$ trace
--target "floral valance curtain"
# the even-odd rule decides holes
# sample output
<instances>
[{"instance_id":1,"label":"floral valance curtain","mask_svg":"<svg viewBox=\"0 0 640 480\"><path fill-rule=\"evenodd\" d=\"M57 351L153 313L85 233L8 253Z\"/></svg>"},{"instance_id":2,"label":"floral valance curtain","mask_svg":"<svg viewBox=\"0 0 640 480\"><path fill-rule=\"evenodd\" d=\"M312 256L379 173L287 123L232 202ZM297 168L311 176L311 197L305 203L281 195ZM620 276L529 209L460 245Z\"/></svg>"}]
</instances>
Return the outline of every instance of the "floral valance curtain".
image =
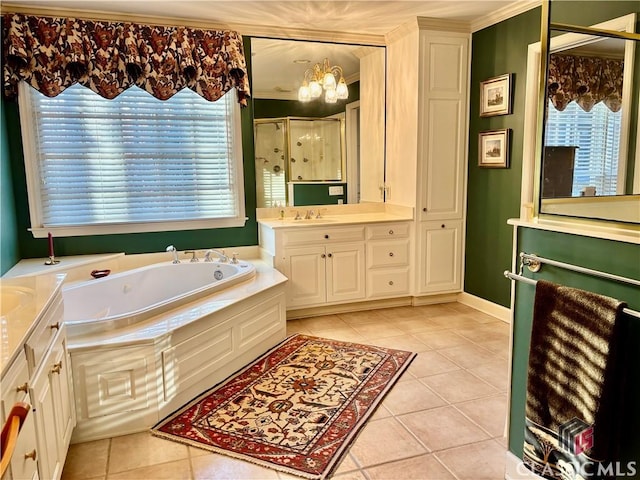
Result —
<instances>
[{"instance_id":1,"label":"floral valance curtain","mask_svg":"<svg viewBox=\"0 0 640 480\"><path fill-rule=\"evenodd\" d=\"M548 85L549 98L554 106L558 111L563 111L571 101L575 101L584 111L589 112L597 102L602 102L613 112L619 111L622 105L623 60L555 54L550 55Z\"/></svg>"},{"instance_id":2,"label":"floral valance curtain","mask_svg":"<svg viewBox=\"0 0 640 480\"><path fill-rule=\"evenodd\" d=\"M17 94L17 85L22 79L46 96L54 97L75 83L82 84L108 100L114 98L131 86L136 85L160 100L166 100L186 86L209 101L216 101L235 86L241 106L246 105L250 92L241 35L232 31L219 31L180 27L143 25L124 22L93 21L70 18L55 18L16 14L3 15L3 79L5 96L12 97Z\"/></svg>"}]
</instances>

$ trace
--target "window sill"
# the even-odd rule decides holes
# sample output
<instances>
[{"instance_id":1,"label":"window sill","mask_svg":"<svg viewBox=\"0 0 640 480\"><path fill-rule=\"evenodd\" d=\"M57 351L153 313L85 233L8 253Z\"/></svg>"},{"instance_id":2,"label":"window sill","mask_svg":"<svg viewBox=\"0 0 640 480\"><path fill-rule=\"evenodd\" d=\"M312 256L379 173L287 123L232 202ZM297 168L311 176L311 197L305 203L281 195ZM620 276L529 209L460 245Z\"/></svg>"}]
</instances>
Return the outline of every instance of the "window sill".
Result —
<instances>
[{"instance_id":1,"label":"window sill","mask_svg":"<svg viewBox=\"0 0 640 480\"><path fill-rule=\"evenodd\" d=\"M109 224L85 226L65 226L37 227L29 229L35 238L46 238L49 233L57 237L66 237L100 235L175 231L190 230L243 227L248 219L246 216L242 218L212 219L166 222L133 223L123 224Z\"/></svg>"}]
</instances>

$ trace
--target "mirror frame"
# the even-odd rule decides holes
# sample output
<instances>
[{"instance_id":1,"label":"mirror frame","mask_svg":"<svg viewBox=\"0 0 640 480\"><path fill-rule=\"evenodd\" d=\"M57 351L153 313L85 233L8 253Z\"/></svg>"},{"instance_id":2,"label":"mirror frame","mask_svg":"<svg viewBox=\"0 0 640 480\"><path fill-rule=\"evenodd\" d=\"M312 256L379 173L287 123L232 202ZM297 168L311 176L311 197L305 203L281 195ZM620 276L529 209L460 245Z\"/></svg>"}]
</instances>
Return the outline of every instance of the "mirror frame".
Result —
<instances>
[{"instance_id":1,"label":"mirror frame","mask_svg":"<svg viewBox=\"0 0 640 480\"><path fill-rule=\"evenodd\" d=\"M609 30L596 27L589 27L560 23L554 23L550 21L551 9L551 0L542 0L541 26L539 82L537 94L538 98L535 144L533 191L533 217L555 220L568 219L595 222L605 222L609 225L619 224L627 228L631 225L638 227L636 222L631 223L613 218L609 219L593 217L577 216L561 213L545 213L541 211L542 201L542 187L541 182L546 120L547 88L547 83L551 37L551 30L563 32L628 40L640 41L640 34L634 32ZM636 158L640 158L640 143L636 142ZM525 193L523 175L523 199ZM521 212L521 216L526 215L527 212ZM637 112L640 118L640 106ZM640 120L637 126L640 132Z\"/></svg>"}]
</instances>

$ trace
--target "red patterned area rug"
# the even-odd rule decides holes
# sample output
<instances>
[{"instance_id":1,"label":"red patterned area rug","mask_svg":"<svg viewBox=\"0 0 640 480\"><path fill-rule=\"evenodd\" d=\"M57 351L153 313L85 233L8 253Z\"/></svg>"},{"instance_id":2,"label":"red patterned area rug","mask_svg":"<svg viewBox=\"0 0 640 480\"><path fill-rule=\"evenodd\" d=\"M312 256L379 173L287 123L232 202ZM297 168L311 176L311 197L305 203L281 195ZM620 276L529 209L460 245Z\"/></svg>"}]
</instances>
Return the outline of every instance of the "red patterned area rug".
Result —
<instances>
[{"instance_id":1,"label":"red patterned area rug","mask_svg":"<svg viewBox=\"0 0 640 480\"><path fill-rule=\"evenodd\" d=\"M302 335L293 335L223 383L204 393L153 427L151 434L252 462L267 467L311 479L325 479L336 466L361 428L416 355L410 352Z\"/></svg>"}]
</instances>

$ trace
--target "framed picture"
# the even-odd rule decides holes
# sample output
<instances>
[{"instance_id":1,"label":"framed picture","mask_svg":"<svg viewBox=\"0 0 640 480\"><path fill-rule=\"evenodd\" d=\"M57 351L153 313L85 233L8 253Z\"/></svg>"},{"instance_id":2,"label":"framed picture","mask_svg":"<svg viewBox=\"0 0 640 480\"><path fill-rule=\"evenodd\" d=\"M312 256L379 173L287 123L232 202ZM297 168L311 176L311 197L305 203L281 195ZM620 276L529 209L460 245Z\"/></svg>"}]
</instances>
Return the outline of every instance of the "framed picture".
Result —
<instances>
[{"instance_id":1,"label":"framed picture","mask_svg":"<svg viewBox=\"0 0 640 480\"><path fill-rule=\"evenodd\" d=\"M500 130L487 131L479 133L479 155L478 166L488 168L509 168L509 139L510 129L502 129Z\"/></svg>"},{"instance_id":2,"label":"framed picture","mask_svg":"<svg viewBox=\"0 0 640 480\"><path fill-rule=\"evenodd\" d=\"M511 74L505 74L500 76L494 77L480 83L480 117L511 114Z\"/></svg>"}]
</instances>

